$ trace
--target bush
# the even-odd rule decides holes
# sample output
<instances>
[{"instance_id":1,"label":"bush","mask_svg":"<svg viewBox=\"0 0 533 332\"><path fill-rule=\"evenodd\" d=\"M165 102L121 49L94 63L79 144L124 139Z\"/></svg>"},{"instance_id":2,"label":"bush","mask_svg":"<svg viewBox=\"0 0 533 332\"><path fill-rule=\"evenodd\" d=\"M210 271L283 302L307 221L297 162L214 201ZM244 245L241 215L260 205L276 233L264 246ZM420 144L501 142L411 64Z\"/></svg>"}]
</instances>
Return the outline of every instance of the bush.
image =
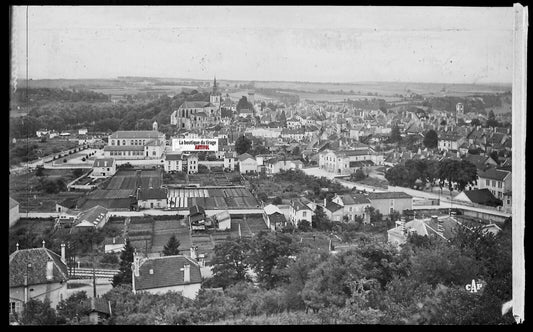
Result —
<instances>
[{"instance_id":1,"label":"bush","mask_svg":"<svg viewBox=\"0 0 533 332\"><path fill-rule=\"evenodd\" d=\"M66 157L64 160L63 158L63 163L66 163L67 161Z\"/></svg>"}]
</instances>

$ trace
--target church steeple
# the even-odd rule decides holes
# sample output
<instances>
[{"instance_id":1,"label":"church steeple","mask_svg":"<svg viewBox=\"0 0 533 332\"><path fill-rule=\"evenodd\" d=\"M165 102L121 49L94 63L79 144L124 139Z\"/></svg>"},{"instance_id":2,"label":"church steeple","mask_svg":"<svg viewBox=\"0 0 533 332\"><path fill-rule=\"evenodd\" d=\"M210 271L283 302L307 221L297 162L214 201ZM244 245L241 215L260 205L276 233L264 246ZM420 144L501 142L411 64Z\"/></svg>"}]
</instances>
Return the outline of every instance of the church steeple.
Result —
<instances>
[{"instance_id":1,"label":"church steeple","mask_svg":"<svg viewBox=\"0 0 533 332\"><path fill-rule=\"evenodd\" d=\"M215 95L218 93L217 89L216 76L215 74L214 78L213 89L212 94Z\"/></svg>"},{"instance_id":2,"label":"church steeple","mask_svg":"<svg viewBox=\"0 0 533 332\"><path fill-rule=\"evenodd\" d=\"M210 102L218 108L220 108L221 102L221 95L219 91L218 93L218 89L216 80L216 76L214 76L214 80L212 92L210 96Z\"/></svg>"}]
</instances>

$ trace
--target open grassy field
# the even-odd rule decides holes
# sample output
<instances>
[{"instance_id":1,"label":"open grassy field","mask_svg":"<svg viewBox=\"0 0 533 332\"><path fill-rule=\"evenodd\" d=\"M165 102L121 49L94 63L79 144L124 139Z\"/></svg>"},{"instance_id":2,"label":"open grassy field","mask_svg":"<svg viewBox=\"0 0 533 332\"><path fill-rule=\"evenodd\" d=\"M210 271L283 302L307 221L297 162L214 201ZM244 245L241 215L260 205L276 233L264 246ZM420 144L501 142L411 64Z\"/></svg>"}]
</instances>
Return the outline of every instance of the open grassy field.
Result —
<instances>
[{"instance_id":1,"label":"open grassy field","mask_svg":"<svg viewBox=\"0 0 533 332\"><path fill-rule=\"evenodd\" d=\"M28 210L36 212L51 212L55 211L55 204L67 198L77 197L81 197L85 194L81 192L61 192L57 194L51 194L38 190L39 178L45 178L51 180L62 178L66 184L76 178L73 174L73 170L60 170L44 169L42 177L35 176L36 171L18 175L10 175L9 184L9 195L14 199L20 203L19 210L24 213Z\"/></svg>"}]
</instances>

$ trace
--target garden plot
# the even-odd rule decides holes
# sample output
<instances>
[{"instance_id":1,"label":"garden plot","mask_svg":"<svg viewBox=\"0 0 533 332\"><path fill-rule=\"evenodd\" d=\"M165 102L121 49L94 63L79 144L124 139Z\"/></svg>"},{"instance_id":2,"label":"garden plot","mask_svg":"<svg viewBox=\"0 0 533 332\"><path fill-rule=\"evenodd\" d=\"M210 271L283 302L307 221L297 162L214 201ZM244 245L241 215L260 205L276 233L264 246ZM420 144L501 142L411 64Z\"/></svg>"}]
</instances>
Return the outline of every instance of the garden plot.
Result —
<instances>
[{"instance_id":1,"label":"garden plot","mask_svg":"<svg viewBox=\"0 0 533 332\"><path fill-rule=\"evenodd\" d=\"M158 252L162 251L164 247L172 235L175 235L177 240L180 242L179 250L181 251L190 249L191 245L189 230L188 226L183 223L182 220L156 220L154 223L154 228L152 238L152 252Z\"/></svg>"}]
</instances>

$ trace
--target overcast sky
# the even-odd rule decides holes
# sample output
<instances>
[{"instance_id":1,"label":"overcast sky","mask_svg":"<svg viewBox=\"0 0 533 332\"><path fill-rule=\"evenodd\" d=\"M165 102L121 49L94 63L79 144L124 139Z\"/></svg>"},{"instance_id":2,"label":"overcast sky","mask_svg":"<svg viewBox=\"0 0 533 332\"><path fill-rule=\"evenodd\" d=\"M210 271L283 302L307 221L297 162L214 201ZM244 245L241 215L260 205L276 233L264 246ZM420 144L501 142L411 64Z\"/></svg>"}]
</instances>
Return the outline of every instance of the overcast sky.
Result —
<instances>
[{"instance_id":1,"label":"overcast sky","mask_svg":"<svg viewBox=\"0 0 533 332\"><path fill-rule=\"evenodd\" d=\"M513 7L485 8L459 7L251 7L186 6L166 7L139 7L29 6L28 11L28 47L26 51L26 7L15 7L13 16L12 61L14 73L20 77L26 77L26 55L29 60L29 77L34 79L49 78L114 78L118 76L180 77L210 79L215 75L220 79L336 82L385 81L457 83L508 83L512 81L512 47Z\"/></svg>"}]
</instances>

